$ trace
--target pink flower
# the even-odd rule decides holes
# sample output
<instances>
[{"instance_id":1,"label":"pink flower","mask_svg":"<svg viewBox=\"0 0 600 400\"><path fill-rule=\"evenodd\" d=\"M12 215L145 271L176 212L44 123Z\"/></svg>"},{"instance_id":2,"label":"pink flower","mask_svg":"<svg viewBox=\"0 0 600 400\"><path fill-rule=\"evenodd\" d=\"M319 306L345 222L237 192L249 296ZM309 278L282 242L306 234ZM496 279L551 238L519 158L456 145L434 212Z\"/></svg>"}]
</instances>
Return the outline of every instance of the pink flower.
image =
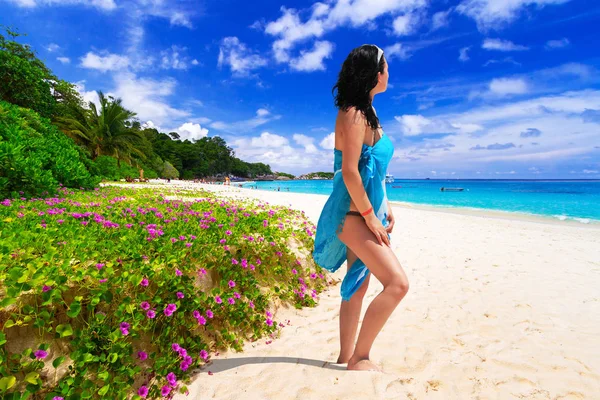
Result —
<instances>
[{"instance_id":1,"label":"pink flower","mask_svg":"<svg viewBox=\"0 0 600 400\"><path fill-rule=\"evenodd\" d=\"M206 313L207 317L209 318L213 318L214 315L212 311L211 310L207 310Z\"/></svg>"},{"instance_id":2,"label":"pink flower","mask_svg":"<svg viewBox=\"0 0 600 400\"><path fill-rule=\"evenodd\" d=\"M297 274L297 270L296 269L292 269L292 273L295 274Z\"/></svg>"},{"instance_id":3,"label":"pink flower","mask_svg":"<svg viewBox=\"0 0 600 400\"><path fill-rule=\"evenodd\" d=\"M268 220L263 220L263 226L266 227L268 226Z\"/></svg>"},{"instance_id":4,"label":"pink flower","mask_svg":"<svg viewBox=\"0 0 600 400\"><path fill-rule=\"evenodd\" d=\"M257 259L256 262L257 265L261 265L261 260L259 259Z\"/></svg>"},{"instance_id":5,"label":"pink flower","mask_svg":"<svg viewBox=\"0 0 600 400\"><path fill-rule=\"evenodd\" d=\"M229 287L232 288L236 286L235 282L232 280L231 279L228 283Z\"/></svg>"},{"instance_id":6,"label":"pink flower","mask_svg":"<svg viewBox=\"0 0 600 400\"><path fill-rule=\"evenodd\" d=\"M208 354L205 349L201 350L199 354L202 359L206 360L208 356Z\"/></svg>"},{"instance_id":7,"label":"pink flower","mask_svg":"<svg viewBox=\"0 0 600 400\"><path fill-rule=\"evenodd\" d=\"M255 266L252 264L250 264L250 270L254 271L255 270Z\"/></svg>"},{"instance_id":8,"label":"pink flower","mask_svg":"<svg viewBox=\"0 0 600 400\"><path fill-rule=\"evenodd\" d=\"M184 298L184 294L181 292L177 292L176 294L177 298L181 299Z\"/></svg>"},{"instance_id":9,"label":"pink flower","mask_svg":"<svg viewBox=\"0 0 600 400\"><path fill-rule=\"evenodd\" d=\"M237 259L233 258L232 259L231 261L233 265L237 265L239 263Z\"/></svg>"},{"instance_id":10,"label":"pink flower","mask_svg":"<svg viewBox=\"0 0 600 400\"><path fill-rule=\"evenodd\" d=\"M200 311L194 310L193 313L192 312L194 318L198 319L201 315L199 312Z\"/></svg>"},{"instance_id":11,"label":"pink flower","mask_svg":"<svg viewBox=\"0 0 600 400\"><path fill-rule=\"evenodd\" d=\"M204 325L206 324L206 320L201 314L197 319L199 325Z\"/></svg>"},{"instance_id":12,"label":"pink flower","mask_svg":"<svg viewBox=\"0 0 600 400\"><path fill-rule=\"evenodd\" d=\"M176 311L177 307L175 304L171 303L165 307L164 311L163 311L166 316L170 316Z\"/></svg>"},{"instance_id":13,"label":"pink flower","mask_svg":"<svg viewBox=\"0 0 600 400\"><path fill-rule=\"evenodd\" d=\"M254 309L255 305L254 305L253 301L249 301L249 304L250 308Z\"/></svg>"},{"instance_id":14,"label":"pink flower","mask_svg":"<svg viewBox=\"0 0 600 400\"><path fill-rule=\"evenodd\" d=\"M228 229L225 233L227 234L225 235L232 235L232 232L229 230Z\"/></svg>"},{"instance_id":15,"label":"pink flower","mask_svg":"<svg viewBox=\"0 0 600 400\"><path fill-rule=\"evenodd\" d=\"M225 244L226 243L226 239L222 239L218 242L221 244Z\"/></svg>"},{"instance_id":16,"label":"pink flower","mask_svg":"<svg viewBox=\"0 0 600 400\"><path fill-rule=\"evenodd\" d=\"M271 317L272 315L272 313L268 311L266 311L266 313L267 317Z\"/></svg>"},{"instance_id":17,"label":"pink flower","mask_svg":"<svg viewBox=\"0 0 600 400\"><path fill-rule=\"evenodd\" d=\"M222 302L222 298L221 300L220 296L215 296L215 301L217 304L221 304Z\"/></svg>"},{"instance_id":18,"label":"pink flower","mask_svg":"<svg viewBox=\"0 0 600 400\"><path fill-rule=\"evenodd\" d=\"M64 400L64 398L60 396L56 396L51 400Z\"/></svg>"},{"instance_id":19,"label":"pink flower","mask_svg":"<svg viewBox=\"0 0 600 400\"><path fill-rule=\"evenodd\" d=\"M167 385L164 385L161 389L161 394L163 397L167 397L171 391L171 387L170 389Z\"/></svg>"},{"instance_id":20,"label":"pink flower","mask_svg":"<svg viewBox=\"0 0 600 400\"><path fill-rule=\"evenodd\" d=\"M181 348L179 344L177 343L172 343L171 347L173 351L174 351L178 352Z\"/></svg>"},{"instance_id":21,"label":"pink flower","mask_svg":"<svg viewBox=\"0 0 600 400\"><path fill-rule=\"evenodd\" d=\"M182 272L178 269L176 269L176 276L182 276Z\"/></svg>"},{"instance_id":22,"label":"pink flower","mask_svg":"<svg viewBox=\"0 0 600 400\"><path fill-rule=\"evenodd\" d=\"M241 296L238 292L234 292L234 296L236 299L240 299L241 297Z\"/></svg>"},{"instance_id":23,"label":"pink flower","mask_svg":"<svg viewBox=\"0 0 600 400\"><path fill-rule=\"evenodd\" d=\"M122 322L120 325L120 328L121 332L124 336L128 335L129 331L128 330L130 326L130 324L126 322Z\"/></svg>"},{"instance_id":24,"label":"pink flower","mask_svg":"<svg viewBox=\"0 0 600 400\"><path fill-rule=\"evenodd\" d=\"M147 317L151 319L155 318L156 314L154 310L149 310L146 315Z\"/></svg>"},{"instance_id":25,"label":"pink flower","mask_svg":"<svg viewBox=\"0 0 600 400\"><path fill-rule=\"evenodd\" d=\"M223 247L224 251L229 251L229 249L230 249L228 245L224 245Z\"/></svg>"},{"instance_id":26,"label":"pink flower","mask_svg":"<svg viewBox=\"0 0 600 400\"><path fill-rule=\"evenodd\" d=\"M150 304L146 301L145 301L140 304L140 305L143 310L149 310L150 308Z\"/></svg>"},{"instance_id":27,"label":"pink flower","mask_svg":"<svg viewBox=\"0 0 600 400\"><path fill-rule=\"evenodd\" d=\"M232 305L236 302L235 301L234 299L230 297L229 299L228 297L228 301L230 305Z\"/></svg>"},{"instance_id":28,"label":"pink flower","mask_svg":"<svg viewBox=\"0 0 600 400\"><path fill-rule=\"evenodd\" d=\"M148 356L146 352L142 351L139 351L137 355L138 355L138 358L142 361L146 360Z\"/></svg>"},{"instance_id":29,"label":"pink flower","mask_svg":"<svg viewBox=\"0 0 600 400\"><path fill-rule=\"evenodd\" d=\"M137 394L141 397L143 398L147 397L149 389L145 386L141 386L138 390Z\"/></svg>"},{"instance_id":30,"label":"pink flower","mask_svg":"<svg viewBox=\"0 0 600 400\"><path fill-rule=\"evenodd\" d=\"M35 355L36 359L43 359L47 357L48 353L44 350L39 349L34 352L34 357Z\"/></svg>"},{"instance_id":31,"label":"pink flower","mask_svg":"<svg viewBox=\"0 0 600 400\"><path fill-rule=\"evenodd\" d=\"M207 274L207 272L205 268L201 268L199 272L200 272L201 275L203 275Z\"/></svg>"},{"instance_id":32,"label":"pink flower","mask_svg":"<svg viewBox=\"0 0 600 400\"><path fill-rule=\"evenodd\" d=\"M47 292L51 290L53 288L50 286L44 285L42 289L43 292Z\"/></svg>"},{"instance_id":33,"label":"pink flower","mask_svg":"<svg viewBox=\"0 0 600 400\"><path fill-rule=\"evenodd\" d=\"M96 266L98 270L100 270L106 265L103 263L97 263Z\"/></svg>"},{"instance_id":34,"label":"pink flower","mask_svg":"<svg viewBox=\"0 0 600 400\"><path fill-rule=\"evenodd\" d=\"M270 326L274 325L273 324L273 320L272 320L269 318L266 319L266 324Z\"/></svg>"},{"instance_id":35,"label":"pink flower","mask_svg":"<svg viewBox=\"0 0 600 400\"><path fill-rule=\"evenodd\" d=\"M169 383L172 387L175 387L177 382L177 380L176 376L173 372L169 372L171 373L167 374L166 378Z\"/></svg>"},{"instance_id":36,"label":"pink flower","mask_svg":"<svg viewBox=\"0 0 600 400\"><path fill-rule=\"evenodd\" d=\"M100 283L104 283L107 282L108 279L104 278L105 279L100 279L99 281Z\"/></svg>"},{"instance_id":37,"label":"pink flower","mask_svg":"<svg viewBox=\"0 0 600 400\"><path fill-rule=\"evenodd\" d=\"M141 282L140 281L140 286L142 286L147 287L149 284L149 280L147 278L143 278Z\"/></svg>"}]
</instances>

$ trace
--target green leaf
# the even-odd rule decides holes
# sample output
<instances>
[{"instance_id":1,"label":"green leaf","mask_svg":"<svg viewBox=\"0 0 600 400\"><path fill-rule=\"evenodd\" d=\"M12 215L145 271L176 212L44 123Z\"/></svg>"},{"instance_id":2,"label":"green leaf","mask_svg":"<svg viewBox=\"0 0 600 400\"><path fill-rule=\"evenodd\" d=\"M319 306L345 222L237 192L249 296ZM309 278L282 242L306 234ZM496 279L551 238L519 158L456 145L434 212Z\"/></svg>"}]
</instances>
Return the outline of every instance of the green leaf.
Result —
<instances>
[{"instance_id":1,"label":"green leaf","mask_svg":"<svg viewBox=\"0 0 600 400\"><path fill-rule=\"evenodd\" d=\"M16 298L6 298L1 301L0 302L0 308L3 308L15 303L16 302Z\"/></svg>"},{"instance_id":2,"label":"green leaf","mask_svg":"<svg viewBox=\"0 0 600 400\"><path fill-rule=\"evenodd\" d=\"M105 385L107 386L104 386L98 390L98 394L102 396L106 394L108 391L110 387L110 385Z\"/></svg>"},{"instance_id":3,"label":"green leaf","mask_svg":"<svg viewBox=\"0 0 600 400\"><path fill-rule=\"evenodd\" d=\"M38 383L39 375L40 374L34 371L27 374L24 379L25 381L35 385L39 384Z\"/></svg>"},{"instance_id":4,"label":"green leaf","mask_svg":"<svg viewBox=\"0 0 600 400\"><path fill-rule=\"evenodd\" d=\"M81 303L77 301L74 301L70 306L70 308L68 312L67 310L67 315L72 318L76 318L79 314L81 311Z\"/></svg>"},{"instance_id":5,"label":"green leaf","mask_svg":"<svg viewBox=\"0 0 600 400\"><path fill-rule=\"evenodd\" d=\"M110 353L108 358L108 362L110 363L114 363L118 358L118 354L116 353Z\"/></svg>"},{"instance_id":6,"label":"green leaf","mask_svg":"<svg viewBox=\"0 0 600 400\"><path fill-rule=\"evenodd\" d=\"M4 328L9 328L15 325L15 322L9 319L10 320L7 320L4 326Z\"/></svg>"},{"instance_id":7,"label":"green leaf","mask_svg":"<svg viewBox=\"0 0 600 400\"><path fill-rule=\"evenodd\" d=\"M98 374L98 378L104 381L105 381L109 378L109 374L106 370Z\"/></svg>"},{"instance_id":8,"label":"green leaf","mask_svg":"<svg viewBox=\"0 0 600 400\"><path fill-rule=\"evenodd\" d=\"M1 391L5 391L12 387L16 382L16 378L13 376L8 376L10 377L6 377L0 378L0 389Z\"/></svg>"},{"instance_id":9,"label":"green leaf","mask_svg":"<svg viewBox=\"0 0 600 400\"><path fill-rule=\"evenodd\" d=\"M6 343L7 342L5 334L2 332L0 332L0 346Z\"/></svg>"},{"instance_id":10,"label":"green leaf","mask_svg":"<svg viewBox=\"0 0 600 400\"><path fill-rule=\"evenodd\" d=\"M56 368L64 362L66 358L63 356L59 356L54 360L52 364L54 368Z\"/></svg>"},{"instance_id":11,"label":"green leaf","mask_svg":"<svg viewBox=\"0 0 600 400\"><path fill-rule=\"evenodd\" d=\"M61 338L64 337L69 336L73 334L73 330L70 324L61 324L56 327L56 332L59 333Z\"/></svg>"}]
</instances>

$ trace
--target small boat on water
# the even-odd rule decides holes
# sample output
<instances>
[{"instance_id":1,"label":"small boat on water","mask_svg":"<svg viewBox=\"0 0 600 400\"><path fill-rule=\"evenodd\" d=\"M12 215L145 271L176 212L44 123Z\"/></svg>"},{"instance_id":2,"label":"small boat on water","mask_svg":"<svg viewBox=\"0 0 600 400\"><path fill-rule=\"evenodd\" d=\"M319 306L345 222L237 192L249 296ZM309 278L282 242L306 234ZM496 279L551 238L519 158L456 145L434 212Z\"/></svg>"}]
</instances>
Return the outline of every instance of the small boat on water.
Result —
<instances>
[{"instance_id":1,"label":"small boat on water","mask_svg":"<svg viewBox=\"0 0 600 400\"><path fill-rule=\"evenodd\" d=\"M395 185L397 186L392 186L392 188L402 188L402 186L399 186Z\"/></svg>"},{"instance_id":2,"label":"small boat on water","mask_svg":"<svg viewBox=\"0 0 600 400\"><path fill-rule=\"evenodd\" d=\"M394 182L394 178L393 175L389 174L386 174L385 179L385 183L392 183Z\"/></svg>"},{"instance_id":3,"label":"small boat on water","mask_svg":"<svg viewBox=\"0 0 600 400\"><path fill-rule=\"evenodd\" d=\"M447 191L452 192L461 192L465 190L462 188L449 188L441 187L440 191L445 192Z\"/></svg>"}]
</instances>

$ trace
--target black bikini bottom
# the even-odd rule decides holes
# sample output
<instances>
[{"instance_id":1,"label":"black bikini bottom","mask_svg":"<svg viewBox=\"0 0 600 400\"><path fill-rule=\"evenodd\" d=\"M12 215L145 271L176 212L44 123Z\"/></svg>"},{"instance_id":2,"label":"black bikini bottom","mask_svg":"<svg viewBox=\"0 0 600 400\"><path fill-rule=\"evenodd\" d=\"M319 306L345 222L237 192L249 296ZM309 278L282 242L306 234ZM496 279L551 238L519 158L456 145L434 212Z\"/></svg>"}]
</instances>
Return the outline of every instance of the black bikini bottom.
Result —
<instances>
[{"instance_id":1,"label":"black bikini bottom","mask_svg":"<svg viewBox=\"0 0 600 400\"><path fill-rule=\"evenodd\" d=\"M345 214L348 215L353 215L361 217L365 218L361 215L361 213L357 211L349 211Z\"/></svg>"}]
</instances>

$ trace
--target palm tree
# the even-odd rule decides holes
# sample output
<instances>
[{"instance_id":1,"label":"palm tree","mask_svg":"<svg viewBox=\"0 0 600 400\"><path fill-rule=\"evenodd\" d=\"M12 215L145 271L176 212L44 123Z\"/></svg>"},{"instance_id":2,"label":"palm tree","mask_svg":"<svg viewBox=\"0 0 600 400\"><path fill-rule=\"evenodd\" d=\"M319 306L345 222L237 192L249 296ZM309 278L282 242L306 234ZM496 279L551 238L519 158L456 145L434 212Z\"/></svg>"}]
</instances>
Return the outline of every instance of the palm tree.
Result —
<instances>
[{"instance_id":1,"label":"palm tree","mask_svg":"<svg viewBox=\"0 0 600 400\"><path fill-rule=\"evenodd\" d=\"M110 96L106 97L102 92L98 90L99 108L93 102L89 102L89 109L85 110L78 118L58 117L55 121L66 134L89 149L94 160L101 155L108 155L116 158L119 165L121 161L131 162L131 154L134 153L144 157L143 153L135 146L143 140L143 135L137 130L132 128L131 120L135 117L135 113L123 107L121 99Z\"/></svg>"}]
</instances>

